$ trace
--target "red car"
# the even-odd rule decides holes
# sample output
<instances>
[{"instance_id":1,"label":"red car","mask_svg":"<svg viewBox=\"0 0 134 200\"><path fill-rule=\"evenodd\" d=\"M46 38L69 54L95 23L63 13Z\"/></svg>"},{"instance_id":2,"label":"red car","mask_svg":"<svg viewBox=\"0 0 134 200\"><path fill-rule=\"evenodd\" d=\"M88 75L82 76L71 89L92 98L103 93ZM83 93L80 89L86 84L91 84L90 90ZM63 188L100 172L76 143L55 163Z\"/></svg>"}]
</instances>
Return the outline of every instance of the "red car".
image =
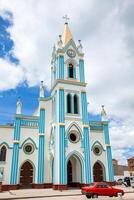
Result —
<instances>
[{"instance_id":1,"label":"red car","mask_svg":"<svg viewBox=\"0 0 134 200\"><path fill-rule=\"evenodd\" d=\"M82 191L82 194L86 195L87 199L88 198L94 197L93 198L100 196L107 196L111 197L116 196L116 197L120 195L122 195L120 196L124 195L124 191L120 189L114 188L111 186L104 182L96 182L94 183L89 186L83 187L81 193Z\"/></svg>"}]
</instances>

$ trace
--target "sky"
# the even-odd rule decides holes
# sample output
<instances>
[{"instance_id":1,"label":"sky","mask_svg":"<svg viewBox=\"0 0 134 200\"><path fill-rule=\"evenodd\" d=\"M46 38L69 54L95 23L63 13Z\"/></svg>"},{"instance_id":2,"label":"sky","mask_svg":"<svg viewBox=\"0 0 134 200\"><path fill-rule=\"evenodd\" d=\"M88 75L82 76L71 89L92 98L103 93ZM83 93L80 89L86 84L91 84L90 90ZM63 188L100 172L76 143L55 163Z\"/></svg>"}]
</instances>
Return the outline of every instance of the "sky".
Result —
<instances>
[{"instance_id":1,"label":"sky","mask_svg":"<svg viewBox=\"0 0 134 200\"><path fill-rule=\"evenodd\" d=\"M100 0L78 0L80 1L70 0L66 1L58 0L54 1L50 0L18 0L0 0L0 124L10 123L13 122L13 116L15 112L17 97L21 96L23 103L23 114L31 114L38 105L38 89L40 81L44 79L45 89L45 96L48 96L51 82L50 64L53 45L57 42L59 34L62 34L64 22L62 18L66 13L70 17L69 24L75 42L81 39L85 54L85 72L87 85L88 109L90 115L89 119L98 119L101 111L101 105L104 105L110 121L110 135L112 147L113 157L119 160L120 163L125 164L127 158L134 156L134 68L134 0Z\"/></svg>"}]
</instances>

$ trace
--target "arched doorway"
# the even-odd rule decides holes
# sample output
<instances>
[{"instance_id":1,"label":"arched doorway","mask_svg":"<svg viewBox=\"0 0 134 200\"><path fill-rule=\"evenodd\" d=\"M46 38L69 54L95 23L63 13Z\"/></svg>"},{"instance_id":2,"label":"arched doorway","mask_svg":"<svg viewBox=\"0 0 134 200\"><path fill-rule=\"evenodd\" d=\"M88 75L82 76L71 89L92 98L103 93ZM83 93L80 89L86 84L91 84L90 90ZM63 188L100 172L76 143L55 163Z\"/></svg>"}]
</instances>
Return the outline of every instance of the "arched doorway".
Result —
<instances>
[{"instance_id":1,"label":"arched doorway","mask_svg":"<svg viewBox=\"0 0 134 200\"><path fill-rule=\"evenodd\" d=\"M67 181L68 185L71 185L72 183L72 164L70 160L68 161L67 170Z\"/></svg>"},{"instance_id":2,"label":"arched doorway","mask_svg":"<svg viewBox=\"0 0 134 200\"><path fill-rule=\"evenodd\" d=\"M73 155L68 159L67 164L67 183L69 187L79 187L80 185L81 182L82 184L82 167L81 162L78 156L74 155Z\"/></svg>"},{"instance_id":3,"label":"arched doorway","mask_svg":"<svg viewBox=\"0 0 134 200\"><path fill-rule=\"evenodd\" d=\"M94 164L93 171L94 182L99 182L104 181L105 178L104 173L104 168L103 164L99 163L101 162L97 162Z\"/></svg>"},{"instance_id":4,"label":"arched doorway","mask_svg":"<svg viewBox=\"0 0 134 200\"><path fill-rule=\"evenodd\" d=\"M27 161L21 166L20 173L20 187L24 188L28 188L32 187L33 179L33 168L32 164L28 161Z\"/></svg>"}]
</instances>

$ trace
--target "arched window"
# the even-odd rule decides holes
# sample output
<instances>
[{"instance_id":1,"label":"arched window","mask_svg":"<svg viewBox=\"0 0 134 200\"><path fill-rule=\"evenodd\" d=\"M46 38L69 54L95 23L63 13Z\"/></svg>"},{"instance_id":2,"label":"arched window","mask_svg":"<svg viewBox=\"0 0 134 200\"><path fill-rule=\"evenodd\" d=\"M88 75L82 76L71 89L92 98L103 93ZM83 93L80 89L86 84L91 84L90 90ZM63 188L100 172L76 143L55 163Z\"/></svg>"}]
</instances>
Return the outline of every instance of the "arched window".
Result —
<instances>
[{"instance_id":1,"label":"arched window","mask_svg":"<svg viewBox=\"0 0 134 200\"><path fill-rule=\"evenodd\" d=\"M67 113L71 113L72 112L71 99L72 99L71 94L68 94L67 97Z\"/></svg>"},{"instance_id":2,"label":"arched window","mask_svg":"<svg viewBox=\"0 0 134 200\"><path fill-rule=\"evenodd\" d=\"M69 64L68 71L68 77L70 78L74 78L74 66L71 64Z\"/></svg>"},{"instance_id":3,"label":"arched window","mask_svg":"<svg viewBox=\"0 0 134 200\"><path fill-rule=\"evenodd\" d=\"M78 97L75 93L74 98L74 113L77 114L78 114Z\"/></svg>"},{"instance_id":4,"label":"arched window","mask_svg":"<svg viewBox=\"0 0 134 200\"><path fill-rule=\"evenodd\" d=\"M2 146L1 150L0 151L0 161L6 161L6 154L7 150L5 146Z\"/></svg>"}]
</instances>

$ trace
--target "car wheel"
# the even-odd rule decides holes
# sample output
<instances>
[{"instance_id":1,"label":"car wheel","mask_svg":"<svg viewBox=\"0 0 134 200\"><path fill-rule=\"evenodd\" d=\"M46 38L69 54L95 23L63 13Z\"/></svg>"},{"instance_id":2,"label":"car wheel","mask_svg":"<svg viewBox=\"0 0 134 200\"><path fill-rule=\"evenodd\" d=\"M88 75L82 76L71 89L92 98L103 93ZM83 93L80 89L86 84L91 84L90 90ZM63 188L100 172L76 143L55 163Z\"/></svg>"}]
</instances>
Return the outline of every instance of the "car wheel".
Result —
<instances>
[{"instance_id":1,"label":"car wheel","mask_svg":"<svg viewBox=\"0 0 134 200\"><path fill-rule=\"evenodd\" d=\"M86 195L86 196L88 199L92 197L90 195Z\"/></svg>"},{"instance_id":2,"label":"car wheel","mask_svg":"<svg viewBox=\"0 0 134 200\"><path fill-rule=\"evenodd\" d=\"M92 197L93 198L98 198L98 195L97 194L93 194Z\"/></svg>"},{"instance_id":3,"label":"car wheel","mask_svg":"<svg viewBox=\"0 0 134 200\"><path fill-rule=\"evenodd\" d=\"M124 195L122 193L118 193L117 192L116 197L122 197Z\"/></svg>"}]
</instances>

